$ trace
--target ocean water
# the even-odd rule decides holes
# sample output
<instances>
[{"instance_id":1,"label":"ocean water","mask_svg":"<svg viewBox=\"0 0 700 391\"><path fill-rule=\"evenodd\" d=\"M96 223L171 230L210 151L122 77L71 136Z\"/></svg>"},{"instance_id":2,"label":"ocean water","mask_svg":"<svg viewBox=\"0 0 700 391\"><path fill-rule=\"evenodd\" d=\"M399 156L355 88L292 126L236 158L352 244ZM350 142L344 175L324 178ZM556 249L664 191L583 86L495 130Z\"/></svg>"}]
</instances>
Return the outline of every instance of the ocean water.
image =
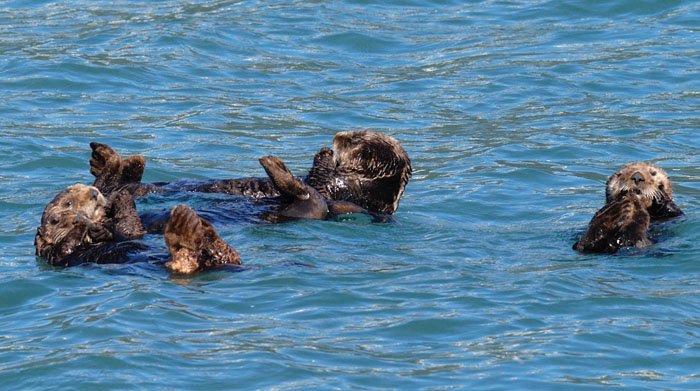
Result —
<instances>
[{"instance_id":1,"label":"ocean water","mask_svg":"<svg viewBox=\"0 0 700 391\"><path fill-rule=\"evenodd\" d=\"M700 5L693 1L417 1L67 1L0 1L0 343L0 381L3 389L378 389L700 389L700 164ZM244 268L182 277L172 276L156 263L55 268L34 256L33 237L44 207L56 193L76 182L89 183L89 141L106 142L124 154L143 154L147 160L145 181L263 176L258 157L276 154L297 174L305 174L317 149L329 145L335 132L368 128L397 138L412 158L414 172L393 224L375 224L365 218L262 224L249 217L242 199L240 214L214 220L219 233L243 256ZM604 200L604 182L622 163L639 160L656 162L669 173L684 217L654 228L655 246L614 255L580 255L570 248ZM138 201L142 212L184 203L214 215L226 197L184 194L171 199L151 197ZM161 238L154 234L145 239L156 253L166 251Z\"/></svg>"}]
</instances>

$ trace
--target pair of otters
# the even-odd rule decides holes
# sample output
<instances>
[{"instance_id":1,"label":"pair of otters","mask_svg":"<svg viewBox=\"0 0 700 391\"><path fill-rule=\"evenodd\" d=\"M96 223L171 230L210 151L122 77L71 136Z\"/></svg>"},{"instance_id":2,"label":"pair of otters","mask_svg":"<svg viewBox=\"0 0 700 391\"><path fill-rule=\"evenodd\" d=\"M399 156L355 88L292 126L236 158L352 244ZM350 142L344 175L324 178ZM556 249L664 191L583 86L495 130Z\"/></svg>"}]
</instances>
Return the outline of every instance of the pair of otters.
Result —
<instances>
[{"instance_id":1,"label":"pair of otters","mask_svg":"<svg viewBox=\"0 0 700 391\"><path fill-rule=\"evenodd\" d=\"M316 155L308 176L301 178L294 176L279 158L267 156L259 160L269 177L208 181L194 185L173 183L146 184L140 182L146 165L143 156L134 156L124 159L108 145L92 142L91 171L95 178L93 185L76 184L59 193L45 208L35 238L36 254L55 266L71 266L87 262L106 263L128 262L134 252L147 250L140 238L147 232L162 232L171 258L164 265L174 273L189 274L224 265L240 265L240 255L220 237L212 225L187 206L179 205L172 209L164 226L145 227L136 209L134 198L151 193L171 191L173 184L180 191L216 192L259 198L272 198L276 200L275 221L300 218L321 219L348 213L367 213L375 216L390 215L395 212L411 173L411 164L407 154L395 139L383 134L369 131L338 132L333 139L333 150L324 147Z\"/></svg>"},{"instance_id":2,"label":"pair of otters","mask_svg":"<svg viewBox=\"0 0 700 391\"><path fill-rule=\"evenodd\" d=\"M606 204L596 212L591 221L586 232L573 246L575 250L586 253L614 253L624 247L646 247L654 243L647 234L651 224L664 221L682 215L682 210L673 202L671 183L665 171L649 163L635 162L626 165L609 177L606 183Z\"/></svg>"}]
</instances>

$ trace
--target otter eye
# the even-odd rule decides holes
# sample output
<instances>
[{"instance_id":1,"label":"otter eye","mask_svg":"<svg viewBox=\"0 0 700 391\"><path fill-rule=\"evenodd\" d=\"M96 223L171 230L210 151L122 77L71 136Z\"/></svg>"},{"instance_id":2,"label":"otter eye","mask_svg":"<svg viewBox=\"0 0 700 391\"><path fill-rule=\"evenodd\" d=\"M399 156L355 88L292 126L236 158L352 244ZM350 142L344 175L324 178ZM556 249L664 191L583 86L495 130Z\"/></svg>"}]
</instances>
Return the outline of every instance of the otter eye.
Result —
<instances>
[{"instance_id":1,"label":"otter eye","mask_svg":"<svg viewBox=\"0 0 700 391\"><path fill-rule=\"evenodd\" d=\"M56 217L52 218L51 218L49 222L52 225L57 225L60 221L60 219Z\"/></svg>"},{"instance_id":2,"label":"otter eye","mask_svg":"<svg viewBox=\"0 0 700 391\"><path fill-rule=\"evenodd\" d=\"M651 176L655 176L657 173L657 171L653 170L651 170L650 173Z\"/></svg>"},{"instance_id":3,"label":"otter eye","mask_svg":"<svg viewBox=\"0 0 700 391\"><path fill-rule=\"evenodd\" d=\"M70 208L72 206L72 202L70 201L66 201L65 203L64 201L63 207L66 208Z\"/></svg>"}]
</instances>

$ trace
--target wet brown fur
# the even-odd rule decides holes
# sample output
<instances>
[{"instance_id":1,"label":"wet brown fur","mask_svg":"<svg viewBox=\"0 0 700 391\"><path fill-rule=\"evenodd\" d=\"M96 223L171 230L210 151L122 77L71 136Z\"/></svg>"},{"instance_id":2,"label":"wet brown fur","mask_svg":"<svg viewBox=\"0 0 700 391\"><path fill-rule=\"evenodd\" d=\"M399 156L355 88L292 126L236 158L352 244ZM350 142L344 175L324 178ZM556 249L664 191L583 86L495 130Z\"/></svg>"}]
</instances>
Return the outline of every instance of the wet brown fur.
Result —
<instances>
[{"instance_id":1,"label":"wet brown fur","mask_svg":"<svg viewBox=\"0 0 700 391\"><path fill-rule=\"evenodd\" d=\"M285 194L290 190L279 187L308 185L326 199L331 210L348 213L357 211L386 214L394 214L411 174L411 162L406 153L396 140L389 136L371 131L338 132L334 139L334 150L323 148L317 153L308 176L302 181L279 181L275 184L268 171L268 178L246 178L227 180L218 180L185 188L180 190L222 193L260 198L288 198ZM119 190L128 190L134 197L163 190L158 186L141 183L145 161L140 155L122 159L119 154L106 144L92 142L91 172L95 177L94 185L106 194Z\"/></svg>"},{"instance_id":2,"label":"wet brown fur","mask_svg":"<svg viewBox=\"0 0 700 391\"><path fill-rule=\"evenodd\" d=\"M370 131L337 132L333 142L333 150L323 149L316 155L313 166L306 181L329 200L340 201L350 201L372 212L390 214L395 212L412 173L410 160L406 152L395 139L387 135Z\"/></svg>"},{"instance_id":3,"label":"wet brown fur","mask_svg":"<svg viewBox=\"0 0 700 391\"><path fill-rule=\"evenodd\" d=\"M653 243L648 236L650 224L684 214L673 201L671 183L665 171L652 164L643 162L628 163L609 177L606 183L606 204L593 216L586 233L572 246L575 250L583 252L613 253L624 247L645 247Z\"/></svg>"},{"instance_id":4,"label":"wet brown fur","mask_svg":"<svg viewBox=\"0 0 700 391\"><path fill-rule=\"evenodd\" d=\"M595 214L590 223L587 231L575 245L574 249L581 252L614 253L623 247L645 247L653 243L647 236L650 222L650 217L642 199L638 194L630 192L621 195L616 199L608 203Z\"/></svg>"},{"instance_id":5,"label":"wet brown fur","mask_svg":"<svg viewBox=\"0 0 700 391\"><path fill-rule=\"evenodd\" d=\"M72 254L82 247L88 246L95 243L111 240L113 236L109 226L111 221L108 215L108 200L94 187L81 184L77 184L69 187L60 193L46 206L41 219L41 224L37 231L35 238L36 255L43 257L53 264L58 264L64 258Z\"/></svg>"},{"instance_id":6,"label":"wet brown fur","mask_svg":"<svg viewBox=\"0 0 700 391\"><path fill-rule=\"evenodd\" d=\"M119 252L120 247L114 247L108 244L140 238L145 232L135 208L133 197L128 191L122 190L113 194L107 199L96 187L80 184L76 184L59 193L46 207L35 238L36 254L44 258L53 265L66 266L103 259L98 263L123 263L126 255ZM166 227L165 238L172 260L166 265L174 272L187 274L208 269L220 264L240 264L238 253L222 240L211 225L186 206L179 206L174 209ZM144 246L133 246L140 250Z\"/></svg>"}]
</instances>

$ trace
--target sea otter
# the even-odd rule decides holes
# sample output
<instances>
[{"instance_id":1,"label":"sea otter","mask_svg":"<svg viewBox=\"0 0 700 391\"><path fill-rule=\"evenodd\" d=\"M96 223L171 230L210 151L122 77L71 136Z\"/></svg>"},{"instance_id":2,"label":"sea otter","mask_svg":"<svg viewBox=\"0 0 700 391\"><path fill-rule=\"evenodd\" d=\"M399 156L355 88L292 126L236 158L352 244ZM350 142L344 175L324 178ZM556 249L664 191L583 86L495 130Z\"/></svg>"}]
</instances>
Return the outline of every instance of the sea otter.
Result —
<instances>
[{"instance_id":1,"label":"sea otter","mask_svg":"<svg viewBox=\"0 0 700 391\"><path fill-rule=\"evenodd\" d=\"M324 147L315 155L313 165L307 176L300 178L304 183L312 187L330 203L331 210L337 213L352 213L359 211L382 214L393 214L398 207L399 200L411 175L411 163L406 152L394 138L380 133L369 131L337 132L333 142L333 150ZM104 191L113 191L102 184L109 183L118 188L125 188L137 195L153 192L176 191L193 191L209 193L221 193L258 198L267 198L284 197L270 178L260 178L254 177L225 180L213 180L195 184L183 182L146 184L140 182L140 177L133 172L140 168L143 173L143 164L135 164L143 161L133 156L122 161L117 152L105 144L94 142L90 144L93 151L90 162L91 172L96 178L94 185ZM104 175L111 179L103 180ZM121 175L125 171L129 176ZM121 178L115 182L114 177Z\"/></svg>"},{"instance_id":2,"label":"sea otter","mask_svg":"<svg viewBox=\"0 0 700 391\"><path fill-rule=\"evenodd\" d=\"M650 224L682 215L682 210L672 201L671 183L665 171L649 163L635 162L626 165L609 177L606 183L606 204L594 215L585 234L572 247L579 252L606 253L614 253L624 247L646 247L653 243L648 234Z\"/></svg>"},{"instance_id":3,"label":"sea otter","mask_svg":"<svg viewBox=\"0 0 700 391\"><path fill-rule=\"evenodd\" d=\"M274 222L295 218L316 219L324 219L342 214L355 213L370 213L363 208L348 201L336 201L326 200L318 191L290 172L281 160L271 155L258 159L269 178L249 178L227 181L227 194L242 195L253 198L275 198L278 204L262 215L264 220ZM199 191L198 187L190 187L186 184L175 183L167 184L146 184L140 182L145 166L145 160L140 156L135 156L122 160L119 154L106 144L94 142L90 144L93 151L90 162L91 172L96 178L94 184L106 192L126 192L139 196L151 193L163 193L171 191ZM151 216L148 232L160 232L166 221L157 221L170 216ZM139 166L133 165L134 161L140 162Z\"/></svg>"},{"instance_id":4,"label":"sea otter","mask_svg":"<svg viewBox=\"0 0 700 391\"><path fill-rule=\"evenodd\" d=\"M314 164L306 179L307 183L316 189L327 199L337 201L348 201L358 205L372 212L388 214L392 214L398 209L398 204L412 173L411 162L406 152L394 138L380 133L369 131L338 132L333 139L333 151L325 148L315 155Z\"/></svg>"},{"instance_id":5,"label":"sea otter","mask_svg":"<svg viewBox=\"0 0 700 391\"><path fill-rule=\"evenodd\" d=\"M37 231L34 242L36 249L36 255L43 257L53 264L60 264L67 257L72 254L79 248L93 243L112 239L112 231L106 228L108 218L106 210L107 200L96 188L77 184L69 187L54 198L46 207L42 215L41 224Z\"/></svg>"},{"instance_id":6,"label":"sea otter","mask_svg":"<svg viewBox=\"0 0 700 391\"><path fill-rule=\"evenodd\" d=\"M114 192L108 199L95 187L81 184L76 184L59 193L45 208L35 239L36 254L56 266L72 266L88 262L101 263L124 263L132 259L133 254L147 249L144 243L138 240L144 235L145 231L137 213L132 195L127 191ZM240 258L235 250L222 241L212 226L201 218L187 206L181 205L173 209L165 229L165 239L171 258L165 267L174 272L187 274L208 269L221 264L240 264Z\"/></svg>"}]
</instances>

